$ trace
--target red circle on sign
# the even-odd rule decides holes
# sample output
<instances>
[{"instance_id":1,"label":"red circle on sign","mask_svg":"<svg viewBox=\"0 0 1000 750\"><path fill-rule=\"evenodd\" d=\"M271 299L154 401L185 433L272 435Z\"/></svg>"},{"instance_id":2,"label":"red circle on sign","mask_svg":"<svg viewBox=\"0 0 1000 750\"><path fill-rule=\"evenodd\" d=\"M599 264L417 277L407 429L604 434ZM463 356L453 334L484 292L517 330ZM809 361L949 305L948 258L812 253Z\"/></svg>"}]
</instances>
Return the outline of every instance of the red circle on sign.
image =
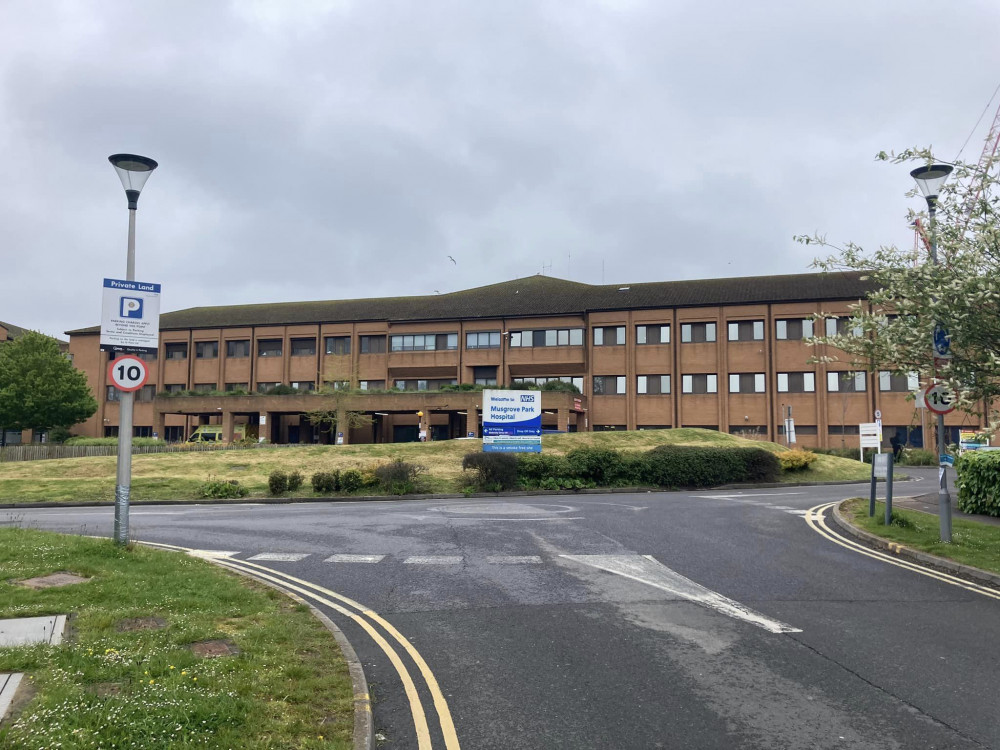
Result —
<instances>
[{"instance_id":1,"label":"red circle on sign","mask_svg":"<svg viewBox=\"0 0 1000 750\"><path fill-rule=\"evenodd\" d=\"M117 389L126 392L132 392L141 389L146 383L149 373L145 363L138 357L134 355L127 355L116 358L109 364L108 379Z\"/></svg>"},{"instance_id":2,"label":"red circle on sign","mask_svg":"<svg viewBox=\"0 0 1000 750\"><path fill-rule=\"evenodd\" d=\"M936 414L943 415L950 413L955 410L954 402L952 401L938 403L937 400L932 397L932 393L946 396L947 394L941 384L933 384L926 389L924 393L924 401L927 408Z\"/></svg>"}]
</instances>

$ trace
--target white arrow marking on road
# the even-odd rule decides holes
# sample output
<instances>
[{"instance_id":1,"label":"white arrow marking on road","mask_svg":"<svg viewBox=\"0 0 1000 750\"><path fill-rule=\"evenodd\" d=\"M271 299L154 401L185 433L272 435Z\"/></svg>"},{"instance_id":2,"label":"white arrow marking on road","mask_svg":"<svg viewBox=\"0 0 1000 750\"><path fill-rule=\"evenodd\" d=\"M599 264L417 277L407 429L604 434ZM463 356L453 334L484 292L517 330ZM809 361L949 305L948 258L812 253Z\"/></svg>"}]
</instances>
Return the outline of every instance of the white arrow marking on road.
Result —
<instances>
[{"instance_id":1,"label":"white arrow marking on road","mask_svg":"<svg viewBox=\"0 0 1000 750\"><path fill-rule=\"evenodd\" d=\"M561 555L561 557L637 581L658 588L681 598L689 600L734 618L748 622L772 633L785 633L802 632L801 630L767 617L737 602L707 588L675 572L650 556L630 555Z\"/></svg>"}]
</instances>

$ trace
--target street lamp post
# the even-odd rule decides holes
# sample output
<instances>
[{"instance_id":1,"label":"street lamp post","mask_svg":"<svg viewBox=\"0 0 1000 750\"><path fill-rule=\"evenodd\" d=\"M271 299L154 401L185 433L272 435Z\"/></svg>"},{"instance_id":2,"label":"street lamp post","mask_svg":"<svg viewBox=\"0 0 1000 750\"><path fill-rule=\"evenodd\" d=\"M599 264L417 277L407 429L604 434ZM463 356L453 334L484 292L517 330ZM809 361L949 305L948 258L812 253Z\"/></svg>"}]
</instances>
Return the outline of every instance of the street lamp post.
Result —
<instances>
[{"instance_id":1,"label":"street lamp post","mask_svg":"<svg viewBox=\"0 0 1000 750\"><path fill-rule=\"evenodd\" d=\"M910 173L927 202L930 228L930 251L931 261L934 265L938 265L936 226L935 221L937 200L940 190L953 168L949 165L936 164L915 169ZM939 513L940 539L944 542L951 542L952 534L952 517L950 496L947 484L946 467L942 465L939 470ZM944 456L946 451L944 414L937 414L937 446L939 456Z\"/></svg>"},{"instance_id":2,"label":"street lamp post","mask_svg":"<svg viewBox=\"0 0 1000 750\"><path fill-rule=\"evenodd\" d=\"M114 521L114 542L123 545L128 543L129 529L129 502L130 496L134 393L129 390L120 393L118 450ZM147 157L130 154L116 154L108 157L122 181L128 202L129 216L127 251L126 280L131 281L135 280L135 224L138 199L142 188L153 170L158 166L157 162Z\"/></svg>"}]
</instances>

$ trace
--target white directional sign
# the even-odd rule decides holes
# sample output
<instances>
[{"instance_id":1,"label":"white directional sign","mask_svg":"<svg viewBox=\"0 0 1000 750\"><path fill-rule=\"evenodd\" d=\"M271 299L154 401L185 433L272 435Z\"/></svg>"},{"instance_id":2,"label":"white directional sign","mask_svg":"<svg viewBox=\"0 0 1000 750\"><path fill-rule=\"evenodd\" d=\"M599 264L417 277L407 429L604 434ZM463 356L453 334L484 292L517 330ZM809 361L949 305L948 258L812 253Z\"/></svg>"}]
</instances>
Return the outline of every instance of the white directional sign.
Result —
<instances>
[{"instance_id":1,"label":"white directional sign","mask_svg":"<svg viewBox=\"0 0 1000 750\"><path fill-rule=\"evenodd\" d=\"M947 414L955 410L954 399L954 395L949 392L943 384L937 383L929 386L924 393L924 400L928 409L938 414Z\"/></svg>"},{"instance_id":2,"label":"white directional sign","mask_svg":"<svg viewBox=\"0 0 1000 750\"><path fill-rule=\"evenodd\" d=\"M104 279L100 349L104 351L113 351L127 353L154 353L158 350L159 336L160 285L155 283L110 279Z\"/></svg>"},{"instance_id":3,"label":"white directional sign","mask_svg":"<svg viewBox=\"0 0 1000 750\"><path fill-rule=\"evenodd\" d=\"M136 356L126 355L115 359L109 364L108 381L119 390L129 392L138 390L144 386L148 378L148 370L144 362Z\"/></svg>"}]
</instances>

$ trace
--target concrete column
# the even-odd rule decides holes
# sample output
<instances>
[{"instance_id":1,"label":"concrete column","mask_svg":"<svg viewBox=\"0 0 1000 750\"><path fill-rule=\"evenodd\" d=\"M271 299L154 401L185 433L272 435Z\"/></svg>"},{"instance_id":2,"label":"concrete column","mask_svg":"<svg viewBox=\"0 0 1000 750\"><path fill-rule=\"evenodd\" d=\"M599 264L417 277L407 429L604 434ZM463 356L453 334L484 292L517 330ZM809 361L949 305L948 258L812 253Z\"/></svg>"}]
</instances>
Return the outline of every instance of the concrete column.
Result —
<instances>
[{"instance_id":1,"label":"concrete column","mask_svg":"<svg viewBox=\"0 0 1000 750\"><path fill-rule=\"evenodd\" d=\"M233 413L228 410L224 410L222 414L222 441L228 443L233 441Z\"/></svg>"},{"instance_id":2,"label":"concrete column","mask_svg":"<svg viewBox=\"0 0 1000 750\"><path fill-rule=\"evenodd\" d=\"M270 443L271 415L266 412L259 412L258 439L263 438L267 439Z\"/></svg>"},{"instance_id":3,"label":"concrete column","mask_svg":"<svg viewBox=\"0 0 1000 750\"><path fill-rule=\"evenodd\" d=\"M431 416L429 408L425 406L421 408L423 415L419 421L418 431L426 431L426 441L429 442L432 440L430 427L431 423Z\"/></svg>"},{"instance_id":4,"label":"concrete column","mask_svg":"<svg viewBox=\"0 0 1000 750\"><path fill-rule=\"evenodd\" d=\"M153 422L153 426L152 424L154 434L161 440L165 440L165 416L163 412L154 411Z\"/></svg>"},{"instance_id":5,"label":"concrete column","mask_svg":"<svg viewBox=\"0 0 1000 750\"><path fill-rule=\"evenodd\" d=\"M569 409L565 408L559 408L557 411L557 429L562 432L568 432L569 420Z\"/></svg>"},{"instance_id":6,"label":"concrete column","mask_svg":"<svg viewBox=\"0 0 1000 750\"><path fill-rule=\"evenodd\" d=\"M340 436L342 433L342 444L345 445L349 444L349 430L347 412L343 407L338 407L336 416L337 422L334 434L334 444L340 443Z\"/></svg>"},{"instance_id":7,"label":"concrete column","mask_svg":"<svg viewBox=\"0 0 1000 750\"><path fill-rule=\"evenodd\" d=\"M467 409L466 420L466 436L471 435L477 438L481 437L479 427L478 411L474 406Z\"/></svg>"}]
</instances>

